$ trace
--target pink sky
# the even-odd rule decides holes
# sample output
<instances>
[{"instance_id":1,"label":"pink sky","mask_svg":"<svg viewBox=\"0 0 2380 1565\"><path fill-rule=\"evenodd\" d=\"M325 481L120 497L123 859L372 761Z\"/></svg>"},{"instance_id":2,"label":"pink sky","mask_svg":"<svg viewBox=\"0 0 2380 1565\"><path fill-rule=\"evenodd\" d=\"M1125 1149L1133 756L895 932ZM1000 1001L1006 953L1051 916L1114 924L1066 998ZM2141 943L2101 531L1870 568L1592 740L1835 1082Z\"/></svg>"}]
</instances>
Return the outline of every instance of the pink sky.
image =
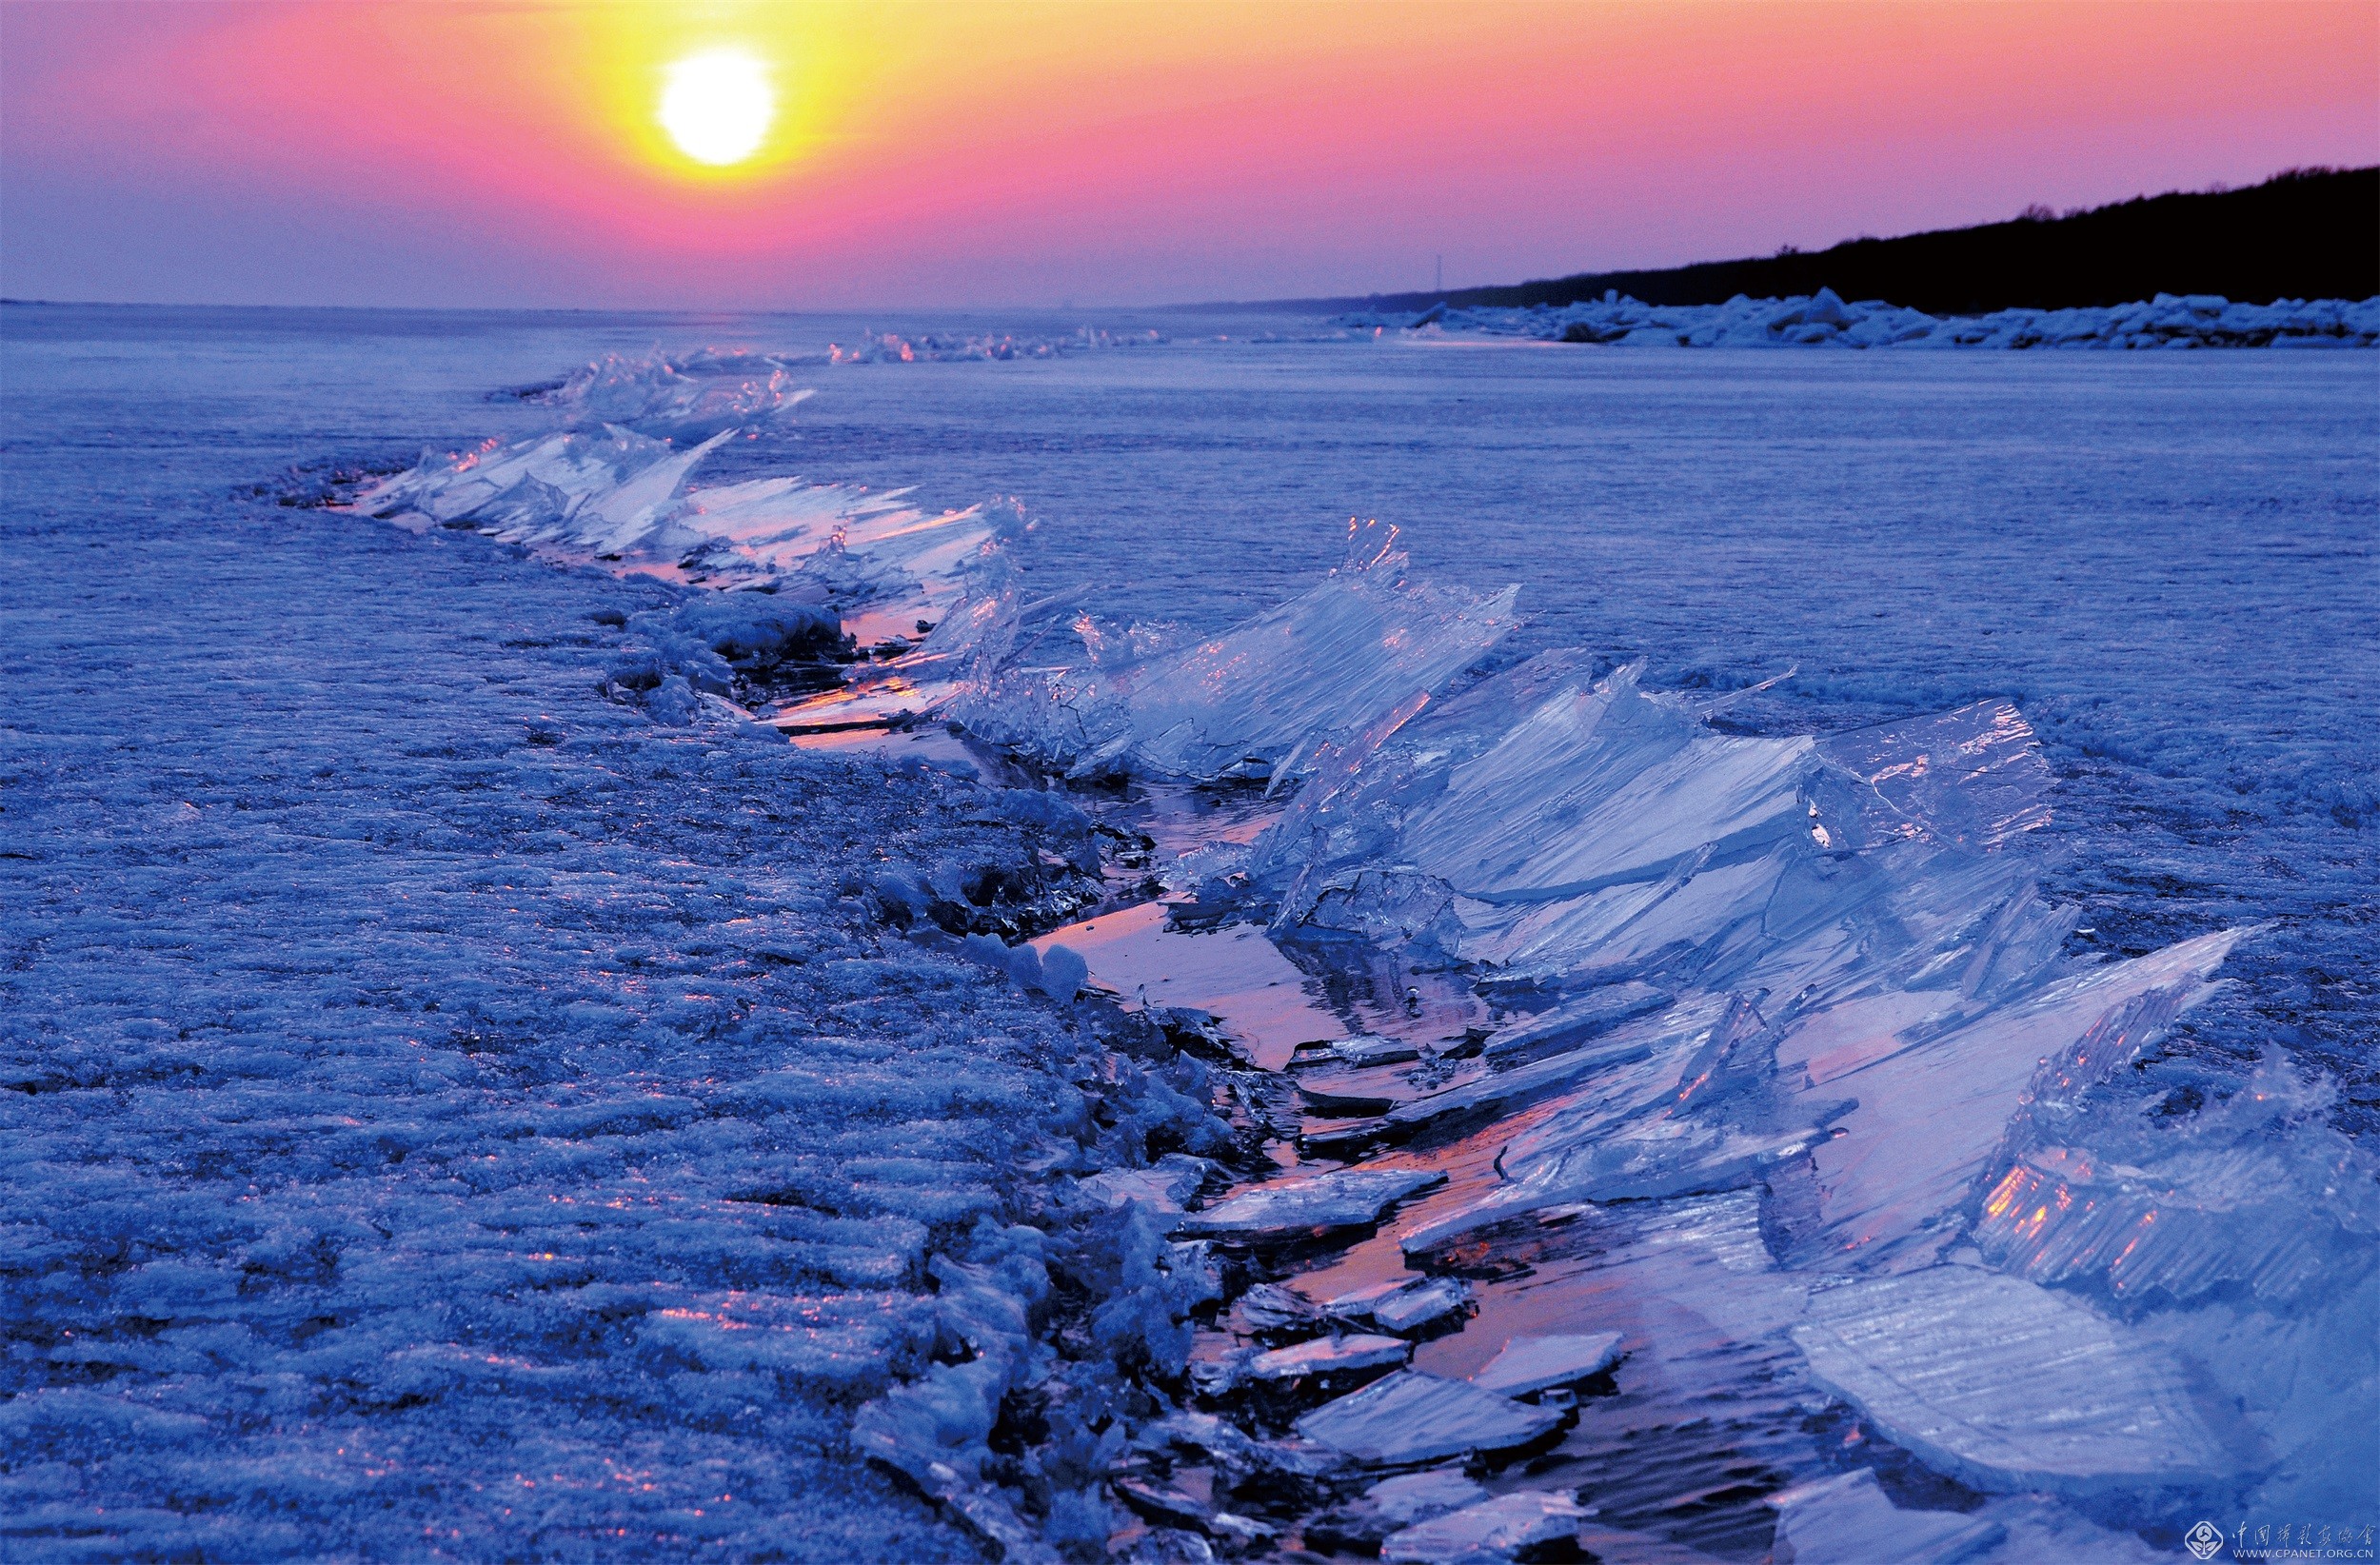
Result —
<instances>
[{"instance_id":1,"label":"pink sky","mask_svg":"<svg viewBox=\"0 0 2380 1565\"><path fill-rule=\"evenodd\" d=\"M2067 4L1081 5L752 6L6 4L0 23L0 290L15 297L228 303L788 307L1139 303L1347 294L1425 287L1439 253L1449 287L1739 255L2010 216L2033 201L2061 208L2261 177L2288 165L2380 163L2380 8L2368 4ZM703 176L671 151L654 121L662 70L689 50L721 46L762 59L780 89L777 129L750 168Z\"/></svg>"}]
</instances>

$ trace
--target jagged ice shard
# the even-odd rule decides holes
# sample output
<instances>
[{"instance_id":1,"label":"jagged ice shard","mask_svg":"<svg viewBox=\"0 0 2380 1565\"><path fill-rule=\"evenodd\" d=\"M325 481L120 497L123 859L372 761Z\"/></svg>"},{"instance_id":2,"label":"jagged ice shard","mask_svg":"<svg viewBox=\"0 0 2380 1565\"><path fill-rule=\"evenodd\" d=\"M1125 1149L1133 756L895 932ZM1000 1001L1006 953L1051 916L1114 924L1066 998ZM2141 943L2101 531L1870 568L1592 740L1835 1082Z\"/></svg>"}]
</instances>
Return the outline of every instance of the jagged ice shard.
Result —
<instances>
[{"instance_id":1,"label":"jagged ice shard","mask_svg":"<svg viewBox=\"0 0 2380 1565\"><path fill-rule=\"evenodd\" d=\"M1345 565L1309 592L1214 637L1144 653L1129 639L1081 625L1090 657L1063 667L993 666L951 711L977 731L1083 776L1128 774L1195 781L1290 774L1319 746L1341 743L1444 686L1511 630L1517 586L1486 597L1404 579L1405 560L1389 540Z\"/></svg>"}]
</instances>

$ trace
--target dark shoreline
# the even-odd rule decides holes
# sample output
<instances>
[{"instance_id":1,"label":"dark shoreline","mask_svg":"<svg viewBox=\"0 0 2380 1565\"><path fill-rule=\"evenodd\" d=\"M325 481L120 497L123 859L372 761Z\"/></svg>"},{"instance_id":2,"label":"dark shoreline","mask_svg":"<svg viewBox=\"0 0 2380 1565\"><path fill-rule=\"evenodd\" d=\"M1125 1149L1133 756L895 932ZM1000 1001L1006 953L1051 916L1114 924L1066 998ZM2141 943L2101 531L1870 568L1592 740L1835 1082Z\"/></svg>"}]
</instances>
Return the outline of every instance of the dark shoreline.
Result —
<instances>
[{"instance_id":1,"label":"dark shoreline","mask_svg":"<svg viewBox=\"0 0 2380 1565\"><path fill-rule=\"evenodd\" d=\"M2011 307L2052 308L2113 306L2159 295L2219 294L2235 302L2268 304L2280 299L2362 299L2380 292L2380 168L2289 169L2251 188L2163 193L2054 216L2040 208L2010 221L1886 238L1859 237L1822 250L1707 262L1676 267L1600 271L1503 286L1362 296L1259 302L1233 307L1303 312L1423 309L1440 302L1455 307L1559 306L1617 292L1653 306L1716 305L1741 293L1752 298L1807 296L1828 287L1844 299L1883 299L1935 314L1979 314Z\"/></svg>"}]
</instances>

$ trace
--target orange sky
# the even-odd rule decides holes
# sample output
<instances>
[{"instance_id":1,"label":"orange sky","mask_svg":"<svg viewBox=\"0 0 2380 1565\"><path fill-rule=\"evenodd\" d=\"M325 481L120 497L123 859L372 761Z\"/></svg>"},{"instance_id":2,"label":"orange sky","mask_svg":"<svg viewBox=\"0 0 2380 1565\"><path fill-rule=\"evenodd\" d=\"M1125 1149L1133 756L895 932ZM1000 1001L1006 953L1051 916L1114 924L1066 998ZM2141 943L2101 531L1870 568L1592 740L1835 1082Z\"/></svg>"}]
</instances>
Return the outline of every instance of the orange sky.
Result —
<instances>
[{"instance_id":1,"label":"orange sky","mask_svg":"<svg viewBox=\"0 0 2380 1565\"><path fill-rule=\"evenodd\" d=\"M1441 252L1449 286L1767 251L2180 188L2251 181L2290 164L2380 162L2380 6L2261 4L1268 5L556 6L530 4L25 6L0 8L0 286L9 295L240 302L777 307L1160 301L1348 293L1425 287ZM672 151L653 118L664 68L695 48L741 47L774 72L784 110L753 166L704 172Z\"/></svg>"}]
</instances>

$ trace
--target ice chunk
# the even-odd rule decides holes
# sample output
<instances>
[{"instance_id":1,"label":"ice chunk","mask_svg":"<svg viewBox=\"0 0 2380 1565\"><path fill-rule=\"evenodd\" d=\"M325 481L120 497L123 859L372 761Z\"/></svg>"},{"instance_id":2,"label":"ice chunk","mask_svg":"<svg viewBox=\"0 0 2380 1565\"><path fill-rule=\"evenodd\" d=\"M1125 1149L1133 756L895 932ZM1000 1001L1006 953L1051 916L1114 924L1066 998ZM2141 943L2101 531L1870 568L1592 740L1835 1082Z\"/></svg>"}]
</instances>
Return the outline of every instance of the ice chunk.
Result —
<instances>
[{"instance_id":1,"label":"ice chunk","mask_svg":"<svg viewBox=\"0 0 2380 1565\"><path fill-rule=\"evenodd\" d=\"M1817 806L1821 845L1836 850L1865 847L1889 839L1920 835L1978 849L1995 846L2049 822L2051 773L2038 752L2032 729L2012 703L1994 699L1942 714L1828 736L1817 742L1816 752L1825 763Z\"/></svg>"},{"instance_id":2,"label":"ice chunk","mask_svg":"<svg viewBox=\"0 0 2380 1565\"><path fill-rule=\"evenodd\" d=\"M1176 1227L1176 1234L1253 1241L1331 1234L1374 1225L1385 1210L1409 1196L1446 1182L1445 1173L1426 1169L1348 1169L1262 1183L1204 1211L1189 1214Z\"/></svg>"},{"instance_id":3,"label":"ice chunk","mask_svg":"<svg viewBox=\"0 0 2380 1565\"><path fill-rule=\"evenodd\" d=\"M1883 1495L1873 1469L1862 1468L1771 1496L1768 1503L1778 1511L1776 1557L1795 1565L1871 1565L1888 1558L1899 1565L1961 1565L1992 1553L2007 1538L2007 1528L1996 1521L1950 1512L1902 1511Z\"/></svg>"},{"instance_id":4,"label":"ice chunk","mask_svg":"<svg viewBox=\"0 0 2380 1565\"><path fill-rule=\"evenodd\" d=\"M1273 1283L1259 1283L1249 1288L1233 1305L1232 1316L1239 1329L1251 1335L1314 1329L1325 1320L1320 1307L1294 1291Z\"/></svg>"},{"instance_id":5,"label":"ice chunk","mask_svg":"<svg viewBox=\"0 0 2380 1565\"><path fill-rule=\"evenodd\" d=\"M1208 639L1170 653L1043 671L1009 670L974 694L963 715L976 731L1066 763L1078 774L1115 772L1200 779L1287 773L1319 743L1352 737L1452 679L1511 630L1516 587L1485 599L1453 588L1405 584L1398 575L1403 556L1389 553L1344 568L1300 597Z\"/></svg>"},{"instance_id":6,"label":"ice chunk","mask_svg":"<svg viewBox=\"0 0 2380 1565\"><path fill-rule=\"evenodd\" d=\"M1382 1560L1411 1562L1511 1559L1522 1551L1570 1538L1593 1513L1579 1506L1568 1493L1521 1490L1507 1493L1402 1530L1384 1540L1379 1554Z\"/></svg>"},{"instance_id":7,"label":"ice chunk","mask_svg":"<svg viewBox=\"0 0 2380 1565\"><path fill-rule=\"evenodd\" d=\"M1468 1384L1405 1370L1304 1415L1296 1425L1299 1435L1339 1449L1369 1464L1398 1466L1519 1449L1555 1431L1565 1418L1562 1413L1526 1405Z\"/></svg>"},{"instance_id":8,"label":"ice chunk","mask_svg":"<svg viewBox=\"0 0 2380 1565\"><path fill-rule=\"evenodd\" d=\"M1898 1026L1887 1010L1880 1025L1851 1041L1820 1017L1788 1031L1776 1045L1776 1060L1789 1079L1800 1069L1800 1098L1810 1105L1854 1103L1835 1125L1843 1133L1815 1154L1819 1220L1802 1241L1835 1265L1905 1252L1914 1257L1935 1252L1958 1227L1956 1215L2003 1139L2010 1119L2029 1098L2066 1090L2114 1068L2163 1029L2176 1012L2208 994L2207 979L2245 931L2219 932L2057 981L2022 1000L1996 1004L1972 1002Z\"/></svg>"},{"instance_id":9,"label":"ice chunk","mask_svg":"<svg viewBox=\"0 0 2380 1565\"><path fill-rule=\"evenodd\" d=\"M1419 1090L1405 1079L1402 1069L1391 1065L1358 1069L1315 1071L1300 1075L1296 1083L1299 1099L1311 1113L1325 1116L1370 1116L1382 1114L1419 1096Z\"/></svg>"},{"instance_id":10,"label":"ice chunk","mask_svg":"<svg viewBox=\"0 0 2380 1565\"><path fill-rule=\"evenodd\" d=\"M1619 1332L1583 1334L1514 1337L1490 1363L1470 1377L1471 1383L1499 1394L1517 1397L1588 1379L1619 1361Z\"/></svg>"},{"instance_id":11,"label":"ice chunk","mask_svg":"<svg viewBox=\"0 0 2380 1565\"><path fill-rule=\"evenodd\" d=\"M1079 1181L1079 1191L1100 1204L1112 1207L1138 1200L1161 1213L1179 1213L1218 1167L1206 1159L1177 1153L1166 1155L1146 1169L1110 1169Z\"/></svg>"},{"instance_id":12,"label":"ice chunk","mask_svg":"<svg viewBox=\"0 0 2380 1565\"><path fill-rule=\"evenodd\" d=\"M1367 1034L1337 1040L1321 1040L1299 1046L1290 1061L1291 1068L1324 1065L1364 1068L1411 1062L1419 1060L1419 1047L1407 1040Z\"/></svg>"},{"instance_id":13,"label":"ice chunk","mask_svg":"<svg viewBox=\"0 0 2380 1565\"><path fill-rule=\"evenodd\" d=\"M1375 1554L1388 1535L1427 1518L1463 1508L1488 1497L1487 1491L1456 1468L1441 1468L1381 1479L1352 1502L1337 1506L1309 1521L1303 1530L1309 1546L1362 1554Z\"/></svg>"},{"instance_id":14,"label":"ice chunk","mask_svg":"<svg viewBox=\"0 0 2380 1565\"><path fill-rule=\"evenodd\" d=\"M1332 1298L1323 1308L1336 1317L1370 1323L1386 1332L1409 1334L1438 1322L1467 1308L1471 1298L1471 1288L1459 1278L1414 1277L1375 1284Z\"/></svg>"},{"instance_id":15,"label":"ice chunk","mask_svg":"<svg viewBox=\"0 0 2380 1565\"><path fill-rule=\"evenodd\" d=\"M1366 1489L1362 1501L1386 1519L1402 1526L1485 1499L1487 1492L1458 1469L1442 1468L1385 1478Z\"/></svg>"},{"instance_id":16,"label":"ice chunk","mask_svg":"<svg viewBox=\"0 0 2380 1565\"><path fill-rule=\"evenodd\" d=\"M1960 1266L1936 1267L1814 1292L1807 1322L1792 1331L1818 1382L1859 1408L1890 1438L1942 1472L1988 1491L2051 1490L2068 1493L2191 1485L2234 1467L2191 1400L2181 1371L2160 1349L2075 1302L2018 1279Z\"/></svg>"},{"instance_id":17,"label":"ice chunk","mask_svg":"<svg viewBox=\"0 0 2380 1565\"><path fill-rule=\"evenodd\" d=\"M1241 1380L1283 1380L1306 1377L1341 1374L1403 1364L1413 1352L1413 1344L1399 1337L1362 1334L1320 1337L1257 1355L1239 1373Z\"/></svg>"}]
</instances>

